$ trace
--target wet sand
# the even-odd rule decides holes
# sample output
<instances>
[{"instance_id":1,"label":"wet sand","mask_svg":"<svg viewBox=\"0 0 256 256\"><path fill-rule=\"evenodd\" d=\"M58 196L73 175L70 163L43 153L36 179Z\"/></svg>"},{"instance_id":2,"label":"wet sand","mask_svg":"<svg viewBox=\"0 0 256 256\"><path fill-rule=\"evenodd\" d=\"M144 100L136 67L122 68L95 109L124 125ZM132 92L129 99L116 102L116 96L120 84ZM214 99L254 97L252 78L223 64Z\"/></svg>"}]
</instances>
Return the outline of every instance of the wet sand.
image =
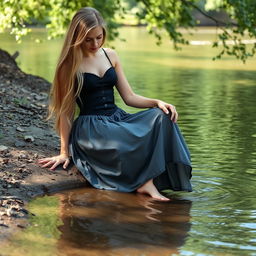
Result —
<instances>
[{"instance_id":1,"label":"wet sand","mask_svg":"<svg viewBox=\"0 0 256 256\"><path fill-rule=\"evenodd\" d=\"M62 167L55 171L51 171L41 168L37 163L37 159L40 158L57 154L59 146L59 139L51 127L51 124L45 121L47 110L48 92L50 85L47 81L39 77L26 74L18 67L15 61L7 52L0 50L0 157L0 248L2 243L15 232L23 229L27 226L29 214L26 205L34 197L56 191L84 186L86 185L85 181L79 173L74 169L63 170Z\"/></svg>"}]
</instances>

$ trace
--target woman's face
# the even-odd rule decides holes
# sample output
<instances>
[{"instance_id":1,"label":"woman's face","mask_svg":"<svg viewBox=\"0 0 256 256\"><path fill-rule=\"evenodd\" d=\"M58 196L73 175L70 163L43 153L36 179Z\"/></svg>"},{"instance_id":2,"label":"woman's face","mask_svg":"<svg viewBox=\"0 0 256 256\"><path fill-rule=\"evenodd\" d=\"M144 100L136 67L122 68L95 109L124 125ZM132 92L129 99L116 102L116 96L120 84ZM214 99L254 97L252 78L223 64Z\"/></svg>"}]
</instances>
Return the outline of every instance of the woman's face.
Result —
<instances>
[{"instance_id":1,"label":"woman's face","mask_svg":"<svg viewBox=\"0 0 256 256\"><path fill-rule=\"evenodd\" d=\"M101 46L102 46L104 38L103 29L101 26L97 26L89 31L86 36L84 42L82 43L82 47L85 52L90 53L96 53Z\"/></svg>"}]
</instances>

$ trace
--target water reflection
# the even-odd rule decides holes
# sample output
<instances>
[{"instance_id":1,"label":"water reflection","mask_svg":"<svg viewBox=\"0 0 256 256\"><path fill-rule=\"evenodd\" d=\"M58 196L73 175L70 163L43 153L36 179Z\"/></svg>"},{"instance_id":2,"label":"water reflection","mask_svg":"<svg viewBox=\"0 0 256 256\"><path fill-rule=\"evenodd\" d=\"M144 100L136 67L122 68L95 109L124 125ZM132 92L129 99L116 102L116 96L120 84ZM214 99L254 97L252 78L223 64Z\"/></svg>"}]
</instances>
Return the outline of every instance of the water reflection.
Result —
<instances>
[{"instance_id":1,"label":"water reflection","mask_svg":"<svg viewBox=\"0 0 256 256\"><path fill-rule=\"evenodd\" d=\"M143 255L169 255L172 253L178 253L178 248L184 244L191 226L190 217L191 201L174 199L169 203L158 202L145 195L130 194L107 191L101 191L91 188L85 188L56 195L60 198L61 204L60 218L62 219L63 225L58 228L62 233L58 242L58 252L62 255L82 255L84 251L88 255Z\"/></svg>"}]
</instances>

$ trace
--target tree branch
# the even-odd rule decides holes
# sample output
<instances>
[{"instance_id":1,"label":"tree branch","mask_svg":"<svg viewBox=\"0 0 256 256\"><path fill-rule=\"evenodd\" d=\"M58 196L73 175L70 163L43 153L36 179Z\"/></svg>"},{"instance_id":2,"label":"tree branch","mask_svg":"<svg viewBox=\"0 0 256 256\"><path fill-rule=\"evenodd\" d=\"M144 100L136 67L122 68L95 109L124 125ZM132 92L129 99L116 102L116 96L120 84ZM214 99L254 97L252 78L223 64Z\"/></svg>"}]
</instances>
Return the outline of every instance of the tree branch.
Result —
<instances>
[{"instance_id":1,"label":"tree branch","mask_svg":"<svg viewBox=\"0 0 256 256\"><path fill-rule=\"evenodd\" d=\"M203 15L209 19L210 19L215 22L217 27L228 25L228 23L225 22L219 20L215 18L208 14L192 2L188 2L187 0L182 0L180 1L186 5L190 5L191 6ZM237 24L233 22L230 22L229 24L234 25L232 26L237 26Z\"/></svg>"}]
</instances>

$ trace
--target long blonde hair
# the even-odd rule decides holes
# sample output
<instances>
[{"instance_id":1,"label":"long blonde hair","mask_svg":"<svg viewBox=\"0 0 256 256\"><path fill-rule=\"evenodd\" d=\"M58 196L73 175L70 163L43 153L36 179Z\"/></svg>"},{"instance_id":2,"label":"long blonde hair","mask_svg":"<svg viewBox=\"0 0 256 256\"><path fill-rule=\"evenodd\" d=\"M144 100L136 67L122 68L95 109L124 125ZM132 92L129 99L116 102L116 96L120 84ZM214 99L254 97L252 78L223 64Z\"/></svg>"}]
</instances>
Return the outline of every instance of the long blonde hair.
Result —
<instances>
[{"instance_id":1,"label":"long blonde hair","mask_svg":"<svg viewBox=\"0 0 256 256\"><path fill-rule=\"evenodd\" d=\"M60 132L60 118L62 114L65 114L68 119L69 125L71 125L75 110L76 99L79 95L83 84L83 75L79 70L83 57L81 46L88 32L95 27L100 26L103 28L103 39L102 44L104 43L106 35L105 23L100 13L95 9L91 7L85 7L77 11L72 20L67 31L66 35L59 59L57 63L55 74L50 93L50 102L48 119L54 117L55 119L55 128L58 133Z\"/></svg>"}]
</instances>

